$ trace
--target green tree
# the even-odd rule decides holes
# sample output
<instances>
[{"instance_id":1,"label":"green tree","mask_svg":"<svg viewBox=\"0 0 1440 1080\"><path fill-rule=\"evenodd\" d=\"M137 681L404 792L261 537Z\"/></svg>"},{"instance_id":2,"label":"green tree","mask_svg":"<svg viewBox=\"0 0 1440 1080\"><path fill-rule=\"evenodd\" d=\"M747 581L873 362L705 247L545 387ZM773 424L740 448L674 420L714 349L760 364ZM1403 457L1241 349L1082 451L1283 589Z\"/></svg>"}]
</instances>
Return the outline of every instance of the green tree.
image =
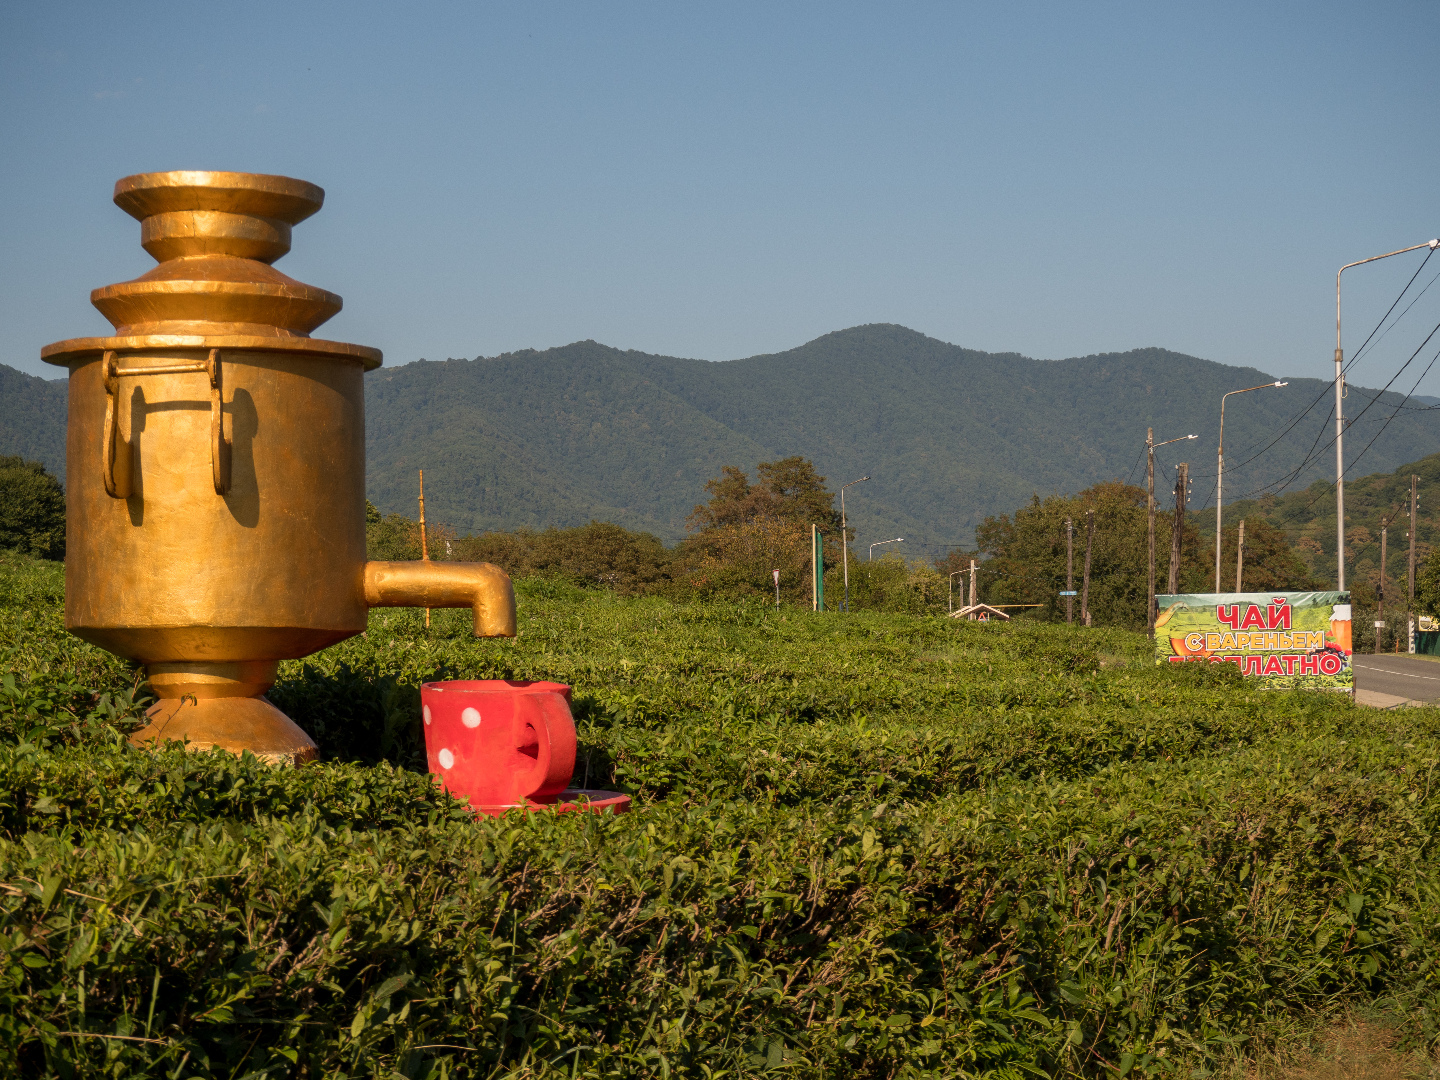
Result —
<instances>
[{"instance_id":1,"label":"green tree","mask_svg":"<svg viewBox=\"0 0 1440 1080\"><path fill-rule=\"evenodd\" d=\"M1066 582L1066 518L1074 522L1074 589L1081 592L1086 538L1086 511L1095 511L1095 542L1092 550L1089 608L1095 624L1143 628L1146 617L1148 528L1146 491L1114 481L1098 484L1073 496L1032 497L1031 503L1010 515L987 518L977 531L977 544L984 559L980 579L980 600L994 603L1039 604L1042 617L1063 618L1064 605L1059 594ZM1258 519L1247 523L1244 587L1246 591L1322 589L1280 530ZM1181 539L1180 592L1210 592L1213 588L1214 538L1201 538L1188 516ZM1160 504L1156 516L1156 592L1166 592L1174 517ZM1222 589L1229 592L1234 587L1235 529L1222 535ZM1081 617L1076 595L1076 618Z\"/></svg>"},{"instance_id":2,"label":"green tree","mask_svg":"<svg viewBox=\"0 0 1440 1080\"><path fill-rule=\"evenodd\" d=\"M648 592L668 584L674 553L664 547L663 542L652 534L631 531L611 523L592 521L587 525L569 529L521 530L457 539L453 546L456 559L491 562L513 576L558 578L583 586L609 588L622 595ZM432 557L437 551L432 540Z\"/></svg>"},{"instance_id":3,"label":"green tree","mask_svg":"<svg viewBox=\"0 0 1440 1080\"><path fill-rule=\"evenodd\" d=\"M1030 504L1009 515L986 518L977 531L977 546L983 558L979 582L979 600L997 604L1039 604L1042 617L1063 618L1064 606L1058 595L1066 580L1066 519L1075 522L1074 585L1080 591L1086 539L1086 510L1095 511L1096 528L1091 571L1089 606L1095 624L1131 626L1145 624L1146 497L1144 490L1117 482L1101 483L1072 497L1052 496L1044 500L1033 495ZM1157 555L1165 550L1167 573L1170 529L1157 519ZM1078 602L1075 608L1077 621L1080 615Z\"/></svg>"},{"instance_id":4,"label":"green tree","mask_svg":"<svg viewBox=\"0 0 1440 1080\"><path fill-rule=\"evenodd\" d=\"M1433 615L1440 615L1440 546L1433 548L1424 562L1417 567L1416 582L1415 611Z\"/></svg>"},{"instance_id":5,"label":"green tree","mask_svg":"<svg viewBox=\"0 0 1440 1080\"><path fill-rule=\"evenodd\" d=\"M1304 591L1326 589L1327 585L1311 572L1303 556L1290 542L1283 531L1262 517L1245 518L1245 546L1243 572L1241 580L1242 592L1260 592L1274 590L1291 590ZM1222 539L1221 560L1221 590L1229 591L1235 588L1237 528L1225 529ZM1213 533L1208 539L1210 575L1204 591L1213 590Z\"/></svg>"},{"instance_id":6,"label":"green tree","mask_svg":"<svg viewBox=\"0 0 1440 1080\"><path fill-rule=\"evenodd\" d=\"M18 456L0 457L0 549L12 550L42 558L60 560L65 557L65 496L60 484L41 464Z\"/></svg>"},{"instance_id":7,"label":"green tree","mask_svg":"<svg viewBox=\"0 0 1440 1080\"><path fill-rule=\"evenodd\" d=\"M824 534L824 558L828 567L840 560L840 517L832 494L810 460L798 455L757 465L755 484L739 467L727 466L705 486L710 501L696 506L688 520L694 534L682 544L677 555L677 578L697 595L773 595L773 570L780 570L782 597L802 604L809 595L810 525L818 525Z\"/></svg>"},{"instance_id":8,"label":"green tree","mask_svg":"<svg viewBox=\"0 0 1440 1080\"><path fill-rule=\"evenodd\" d=\"M368 558L380 560L412 560L421 558L421 549L418 522L397 513L382 515L367 499L366 541Z\"/></svg>"},{"instance_id":9,"label":"green tree","mask_svg":"<svg viewBox=\"0 0 1440 1080\"><path fill-rule=\"evenodd\" d=\"M708 502L695 506L688 520L691 528L697 531L711 528L751 523L768 518L796 524L816 524L829 535L838 535L841 517L834 504L835 496L826 488L824 476L818 475L812 462L798 455L771 462L760 462L757 466L757 481L752 485L746 473L734 466L725 466L720 476L706 482L705 489L710 495Z\"/></svg>"},{"instance_id":10,"label":"green tree","mask_svg":"<svg viewBox=\"0 0 1440 1080\"><path fill-rule=\"evenodd\" d=\"M780 570L781 597L788 603L808 604L811 597L810 568L810 526L771 515L732 524L716 525L698 532L679 546L675 564L675 595L711 598L748 596L768 599L774 595L773 571Z\"/></svg>"}]
</instances>

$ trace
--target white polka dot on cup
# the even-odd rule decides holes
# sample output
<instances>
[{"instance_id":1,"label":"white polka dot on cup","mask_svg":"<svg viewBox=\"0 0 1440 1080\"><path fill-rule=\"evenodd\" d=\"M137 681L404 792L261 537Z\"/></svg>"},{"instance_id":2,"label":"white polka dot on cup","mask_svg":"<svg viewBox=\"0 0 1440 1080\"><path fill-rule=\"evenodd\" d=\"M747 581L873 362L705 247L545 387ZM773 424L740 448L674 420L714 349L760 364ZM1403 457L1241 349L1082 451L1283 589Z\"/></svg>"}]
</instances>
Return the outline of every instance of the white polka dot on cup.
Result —
<instances>
[{"instance_id":1,"label":"white polka dot on cup","mask_svg":"<svg viewBox=\"0 0 1440 1080\"><path fill-rule=\"evenodd\" d=\"M432 716L430 708L428 705L423 705L422 709L424 724L428 726L432 723Z\"/></svg>"},{"instance_id":2,"label":"white polka dot on cup","mask_svg":"<svg viewBox=\"0 0 1440 1080\"><path fill-rule=\"evenodd\" d=\"M437 758L441 767L447 770L451 769L454 764L454 756L450 749L446 748L442 748L438 753Z\"/></svg>"},{"instance_id":3,"label":"white polka dot on cup","mask_svg":"<svg viewBox=\"0 0 1440 1080\"><path fill-rule=\"evenodd\" d=\"M468 707L463 710L461 717L463 725L468 728L475 728L479 726L481 722L481 716L478 710L473 707Z\"/></svg>"}]
</instances>

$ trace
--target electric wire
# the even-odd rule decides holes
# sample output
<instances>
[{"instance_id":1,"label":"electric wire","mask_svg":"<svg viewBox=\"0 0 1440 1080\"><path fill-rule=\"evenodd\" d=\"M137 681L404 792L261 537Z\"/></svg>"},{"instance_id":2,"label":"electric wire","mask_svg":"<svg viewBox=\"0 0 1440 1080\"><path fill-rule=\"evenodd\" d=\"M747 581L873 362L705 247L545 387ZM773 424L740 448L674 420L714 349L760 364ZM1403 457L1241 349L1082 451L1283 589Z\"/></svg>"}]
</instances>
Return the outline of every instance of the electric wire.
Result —
<instances>
[{"instance_id":1,"label":"electric wire","mask_svg":"<svg viewBox=\"0 0 1440 1080\"><path fill-rule=\"evenodd\" d=\"M1428 249L1424 259L1400 294L1392 304L1380 321L1367 337L1360 347L1353 353L1349 362L1344 364L1342 370L1347 371L1359 358L1381 327L1389 317L1414 282L1427 264L1436 249L1432 247ZM1401 315L1401 319L1425 293L1434 282L1436 278L1432 278L1430 282L1421 291ZM1400 322L1398 317L1396 323ZM1385 333L1388 334L1388 328Z\"/></svg>"},{"instance_id":2,"label":"electric wire","mask_svg":"<svg viewBox=\"0 0 1440 1080\"><path fill-rule=\"evenodd\" d=\"M1398 413L1398 409L1386 418L1384 423L1360 454L1356 456L1346 468L1347 472L1356 465L1365 455L1383 433L1390 423ZM1412 388L1412 395L1414 390L1434 366L1437 360L1440 359L1440 349L1436 354L1421 374ZM1407 393L1406 400L1411 396ZM1440 325L1437 325L1437 330L1440 330Z\"/></svg>"},{"instance_id":3,"label":"electric wire","mask_svg":"<svg viewBox=\"0 0 1440 1080\"><path fill-rule=\"evenodd\" d=\"M1336 380L1330 378L1315 399L1261 449L1250 456L1236 463L1232 468L1237 471L1254 461L1275 446L1293 430L1335 387ZM1360 347L1352 355L1348 363L1343 364L1341 378L1360 357L1379 332L1425 267L1435 250L1431 247L1420 265L1385 313L1372 330ZM1440 275L1438 273L1401 313L1381 337L1381 340L1414 306ZM1239 451L1239 456L1248 453L1260 440ZM1293 471L1292 476L1297 476L1309 462L1307 458L1300 468ZM1216 489L1212 486L1210 494L1206 500L1207 504ZM1333 417L1333 405L1330 413ZM1323 435L1324 426L1320 428Z\"/></svg>"},{"instance_id":4,"label":"electric wire","mask_svg":"<svg viewBox=\"0 0 1440 1080\"><path fill-rule=\"evenodd\" d=\"M1346 430L1360 422L1365 415L1381 398L1393 384L1430 342L1440 330L1440 323L1437 323L1415 351L1377 394L1374 398L1370 399L1357 415L1347 421L1345 425ZM1315 459L1315 444L1312 444L1311 451L1296 469L1292 470L1288 477L1282 480L1272 482L1238 497L1243 499L1256 497L1277 490L1291 482ZM1392 412L1389 416L1385 418L1381 428L1371 440L1362 453L1345 466L1344 473L1348 473L1384 431L1397 413ZM1408 400L1435 362L1433 358L1430 363L1415 384L1410 393L1401 398L1401 404ZM1334 446L1338 437L1333 435L1319 452L1324 453ZM1322 437L1326 429L1326 426L1322 425L1320 430ZM1323 495L1318 495L1309 505L1320 499ZM1332 417L1334 411L1332 406L1331 413ZM1317 444L1320 436L1317 436Z\"/></svg>"}]
</instances>

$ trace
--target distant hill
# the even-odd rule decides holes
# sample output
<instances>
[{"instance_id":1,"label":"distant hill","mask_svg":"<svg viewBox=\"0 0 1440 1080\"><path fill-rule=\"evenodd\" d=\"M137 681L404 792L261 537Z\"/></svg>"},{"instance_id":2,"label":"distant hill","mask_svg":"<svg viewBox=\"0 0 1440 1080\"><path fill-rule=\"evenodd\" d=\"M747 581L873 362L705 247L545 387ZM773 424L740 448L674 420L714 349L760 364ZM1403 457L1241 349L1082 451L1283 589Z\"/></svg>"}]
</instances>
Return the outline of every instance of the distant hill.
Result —
<instances>
[{"instance_id":1,"label":"distant hill","mask_svg":"<svg viewBox=\"0 0 1440 1080\"><path fill-rule=\"evenodd\" d=\"M1419 476L1419 526L1416 533L1417 565L1422 563L1440 538L1440 453L1435 453L1391 471L1348 480L1345 486L1347 569L1347 586L1365 580L1372 588L1378 584L1382 519L1388 521L1387 597L1405 596L1408 572L1410 476ZM1266 499L1241 501L1225 507L1224 517L1227 530L1241 518L1259 516L1282 528L1320 578L1333 581L1336 574L1336 498L1333 485L1319 480L1309 488ZM1213 510L1204 518L1213 537Z\"/></svg>"},{"instance_id":2,"label":"distant hill","mask_svg":"<svg viewBox=\"0 0 1440 1080\"><path fill-rule=\"evenodd\" d=\"M1159 441L1193 433L1201 438L1157 450L1157 489L1164 504L1176 461L1190 461L1197 511L1212 496L1219 395L1276 377L1155 348L1053 361L964 349L895 325L875 324L831 333L787 352L714 363L620 350L587 341L547 350L385 367L366 376L368 495L382 510L415 513L416 469L426 470L427 516L465 531L612 521L677 540L705 482L729 463L752 471L757 462L799 453L812 459L833 488L868 473L872 480L850 489L846 504L862 545L904 535L904 552L918 557L970 542L984 516L1011 511L1034 494L1067 493L1116 476L1144 483L1142 453L1147 425ZM1325 382L1293 378L1289 387L1232 398L1227 408L1226 503L1290 474L1315 444L1321 449L1291 486L1303 487L1329 469ZM23 453L63 469L64 386L0 367L0 453ZM1440 409L1393 409L1403 398L1387 393L1346 436L1349 461L1384 427L1354 471L1383 473L1440 449ZM1317 397L1321 403L1272 448L1255 456ZM1376 393L1353 386L1349 408L1355 416Z\"/></svg>"},{"instance_id":3,"label":"distant hill","mask_svg":"<svg viewBox=\"0 0 1440 1080\"><path fill-rule=\"evenodd\" d=\"M427 512L464 530L607 520L677 538L706 481L728 463L752 470L755 462L798 453L812 458L833 487L868 473L872 481L851 489L846 503L863 544L902 535L912 556L970 540L985 515L1011 511L1034 493L1071 492L1116 475L1142 484L1145 428L1154 425L1157 441L1193 433L1201 438L1157 450L1157 490L1170 490L1174 462L1190 461L1197 509L1212 496L1220 394L1276 378L1257 369L1226 366L1157 348L1055 361L963 349L895 325L869 325L832 333L788 352L717 363L617 350L588 341L548 350L383 368L367 377L370 495L384 509L413 513L416 468L426 469ZM1290 386L1231 399L1227 411L1227 500L1239 497L1299 467L1329 417L1325 401L1259 459L1244 463L1327 388L1320 380L1293 379ZM1440 411L1401 410L1358 465L1361 472L1388 470L1440 447ZM1355 457L1403 398L1389 393L1350 431L1348 453ZM1320 453L1295 483L1323 476L1334 454ZM1375 393L1354 387L1349 402L1356 413Z\"/></svg>"},{"instance_id":4,"label":"distant hill","mask_svg":"<svg viewBox=\"0 0 1440 1080\"><path fill-rule=\"evenodd\" d=\"M67 384L65 380L46 380L0 364L0 456L18 454L28 459L40 461L50 472L63 480L65 473L65 454L67 407Z\"/></svg>"}]
</instances>

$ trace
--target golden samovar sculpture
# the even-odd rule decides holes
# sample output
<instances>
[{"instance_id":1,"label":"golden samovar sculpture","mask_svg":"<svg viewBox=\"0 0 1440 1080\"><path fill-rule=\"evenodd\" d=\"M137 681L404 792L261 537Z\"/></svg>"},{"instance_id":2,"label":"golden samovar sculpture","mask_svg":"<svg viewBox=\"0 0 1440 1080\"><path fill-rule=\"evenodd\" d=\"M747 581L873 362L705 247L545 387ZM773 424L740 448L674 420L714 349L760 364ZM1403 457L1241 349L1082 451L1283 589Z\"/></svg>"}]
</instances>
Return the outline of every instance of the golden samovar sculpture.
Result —
<instances>
[{"instance_id":1,"label":"golden samovar sculpture","mask_svg":"<svg viewBox=\"0 0 1440 1080\"><path fill-rule=\"evenodd\" d=\"M159 700L132 741L187 738L194 747L249 751L270 760L301 762L316 756L315 743L262 695L274 683L279 660L304 656L364 631L370 606L473 607L476 636L515 636L515 603L510 581L498 568L484 563L366 562L363 374L383 362L376 348L310 338L310 332L342 309L340 296L290 279L269 265L290 250L291 227L321 209L323 189L295 178L242 173L176 171L128 176L115 185L114 202L141 222L141 243L160 264L137 279L94 290L90 300L114 326L115 336L64 340L43 348L42 359L68 368L66 627L82 639L144 664Z\"/></svg>"}]
</instances>

